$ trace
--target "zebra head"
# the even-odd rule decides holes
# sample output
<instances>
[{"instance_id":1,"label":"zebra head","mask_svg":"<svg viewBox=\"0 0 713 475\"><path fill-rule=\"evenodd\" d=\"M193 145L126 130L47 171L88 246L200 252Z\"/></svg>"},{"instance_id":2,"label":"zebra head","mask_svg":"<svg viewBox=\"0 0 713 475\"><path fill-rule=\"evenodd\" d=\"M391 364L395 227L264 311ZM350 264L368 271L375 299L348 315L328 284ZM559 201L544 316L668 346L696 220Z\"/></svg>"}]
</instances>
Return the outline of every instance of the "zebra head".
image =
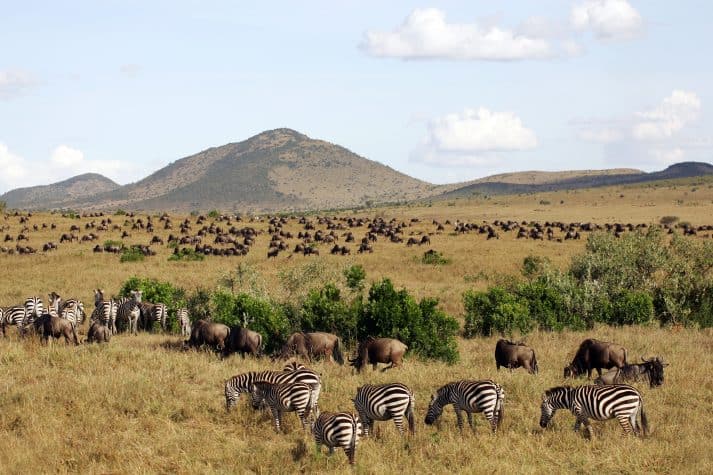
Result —
<instances>
[{"instance_id":1,"label":"zebra head","mask_svg":"<svg viewBox=\"0 0 713 475\"><path fill-rule=\"evenodd\" d=\"M261 409L265 407L265 401L264 403L265 393L271 384L260 381L252 384L250 390L253 410Z\"/></svg>"},{"instance_id":2,"label":"zebra head","mask_svg":"<svg viewBox=\"0 0 713 475\"><path fill-rule=\"evenodd\" d=\"M428 425L435 423L440 417L443 411L444 404L441 401L440 393L438 396L432 394L431 400L428 407L427 413L425 419L425 423Z\"/></svg>"},{"instance_id":3,"label":"zebra head","mask_svg":"<svg viewBox=\"0 0 713 475\"><path fill-rule=\"evenodd\" d=\"M569 406L571 387L566 386L564 387L557 387L546 390L542 400L541 409L540 425L542 428L546 428L553 417L557 409L568 408Z\"/></svg>"},{"instance_id":4,"label":"zebra head","mask_svg":"<svg viewBox=\"0 0 713 475\"><path fill-rule=\"evenodd\" d=\"M134 300L139 303L142 301L142 291L140 290L131 290L130 293Z\"/></svg>"}]
</instances>

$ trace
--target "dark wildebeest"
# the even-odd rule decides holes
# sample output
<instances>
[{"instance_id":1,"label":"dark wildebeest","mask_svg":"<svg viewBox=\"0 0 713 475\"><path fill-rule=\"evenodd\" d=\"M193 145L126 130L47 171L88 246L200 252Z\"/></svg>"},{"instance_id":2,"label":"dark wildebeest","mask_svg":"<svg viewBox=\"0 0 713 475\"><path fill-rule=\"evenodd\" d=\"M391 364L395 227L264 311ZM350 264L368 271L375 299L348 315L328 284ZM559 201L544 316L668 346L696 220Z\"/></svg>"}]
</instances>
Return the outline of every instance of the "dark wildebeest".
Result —
<instances>
[{"instance_id":1,"label":"dark wildebeest","mask_svg":"<svg viewBox=\"0 0 713 475\"><path fill-rule=\"evenodd\" d=\"M325 357L340 364L344 364L344 361L341 349L341 341L338 336L330 333L322 332L296 332L289 337L280 354L281 358L288 358L292 356L300 356L310 361L314 357Z\"/></svg>"},{"instance_id":2,"label":"dark wildebeest","mask_svg":"<svg viewBox=\"0 0 713 475\"><path fill-rule=\"evenodd\" d=\"M228 340L227 351L230 352L240 352L243 357L248 353L256 357L261 355L262 347L262 335L254 331L248 329L238 325L230 328L230 332Z\"/></svg>"},{"instance_id":3,"label":"dark wildebeest","mask_svg":"<svg viewBox=\"0 0 713 475\"><path fill-rule=\"evenodd\" d=\"M198 320L195 324L191 332L190 338L184 342L184 346L198 348L204 345L215 348L217 351L226 352L226 344L228 341L230 329L227 325L211 322L204 320Z\"/></svg>"},{"instance_id":4,"label":"dark wildebeest","mask_svg":"<svg viewBox=\"0 0 713 475\"><path fill-rule=\"evenodd\" d=\"M504 339L499 339L496 345L495 352L495 358L497 370L502 366L512 370L521 367L525 368L530 374L536 374L538 371L538 366L534 350L522 343L514 343Z\"/></svg>"},{"instance_id":5,"label":"dark wildebeest","mask_svg":"<svg viewBox=\"0 0 713 475\"><path fill-rule=\"evenodd\" d=\"M394 367L401 366L403 356L409 347L397 339L387 338L375 338L370 336L364 341L360 343L356 357L349 360L351 364L359 373L364 365L371 364L374 371L379 363L391 363L390 365L382 369L382 372Z\"/></svg>"},{"instance_id":6,"label":"dark wildebeest","mask_svg":"<svg viewBox=\"0 0 713 475\"><path fill-rule=\"evenodd\" d=\"M48 343L50 337L57 339L64 337L66 345L72 342L76 345L80 345L75 328L70 321L59 317L52 316L49 314L44 314L34 322L35 329L42 332L42 340L44 343Z\"/></svg>"},{"instance_id":7,"label":"dark wildebeest","mask_svg":"<svg viewBox=\"0 0 713 475\"><path fill-rule=\"evenodd\" d=\"M564 368L564 378L582 376L586 370L588 378L591 378L591 374L593 369L597 370L599 377L602 373L602 368L609 369L614 367L621 368L626 364L626 350L623 346L613 343L600 341L595 339L586 339L581 343L577 352L574 358L570 364Z\"/></svg>"},{"instance_id":8,"label":"dark wildebeest","mask_svg":"<svg viewBox=\"0 0 713 475\"><path fill-rule=\"evenodd\" d=\"M97 321L94 321L91 325L88 331L87 336L87 342L90 343L94 342L99 343L108 343L111 338L111 333L108 327L104 325Z\"/></svg>"},{"instance_id":9,"label":"dark wildebeest","mask_svg":"<svg viewBox=\"0 0 713 475\"><path fill-rule=\"evenodd\" d=\"M626 364L621 368L614 369L598 377L594 382L600 385L623 384L638 381L643 379L648 380L651 388L663 385L664 379L664 367L669 365L664 362L662 358L656 357L646 359L642 357L642 363L638 364Z\"/></svg>"}]
</instances>

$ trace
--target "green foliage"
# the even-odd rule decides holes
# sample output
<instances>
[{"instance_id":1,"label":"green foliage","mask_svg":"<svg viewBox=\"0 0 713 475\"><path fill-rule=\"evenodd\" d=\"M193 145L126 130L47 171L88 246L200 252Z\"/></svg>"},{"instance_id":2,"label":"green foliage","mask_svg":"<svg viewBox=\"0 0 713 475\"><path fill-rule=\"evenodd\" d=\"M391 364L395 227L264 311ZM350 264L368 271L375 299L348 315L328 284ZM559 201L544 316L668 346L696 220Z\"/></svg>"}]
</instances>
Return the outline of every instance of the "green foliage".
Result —
<instances>
[{"instance_id":1,"label":"green foliage","mask_svg":"<svg viewBox=\"0 0 713 475\"><path fill-rule=\"evenodd\" d=\"M549 265L549 259L545 257L529 255L523 260L522 273L525 277L533 277L542 274Z\"/></svg>"},{"instance_id":2,"label":"green foliage","mask_svg":"<svg viewBox=\"0 0 713 475\"><path fill-rule=\"evenodd\" d=\"M218 218L220 215L219 211L214 209L210 211L209 211L207 216L214 219Z\"/></svg>"},{"instance_id":3,"label":"green foliage","mask_svg":"<svg viewBox=\"0 0 713 475\"><path fill-rule=\"evenodd\" d=\"M124 248L121 253L120 258L120 262L137 262L144 261L145 257L141 250L133 247Z\"/></svg>"},{"instance_id":4,"label":"green foliage","mask_svg":"<svg viewBox=\"0 0 713 475\"><path fill-rule=\"evenodd\" d=\"M464 337L482 336L490 336L494 333L511 336L516 330L523 334L529 333L533 325L530 317L528 304L525 299L501 287L492 287L486 291L467 291L464 295L465 318Z\"/></svg>"},{"instance_id":5,"label":"green foliage","mask_svg":"<svg viewBox=\"0 0 713 475\"><path fill-rule=\"evenodd\" d=\"M205 259L205 255L201 253L195 252L195 250L191 248L182 248L179 252L171 254L168 259L168 261L202 261Z\"/></svg>"},{"instance_id":6,"label":"green foliage","mask_svg":"<svg viewBox=\"0 0 713 475\"><path fill-rule=\"evenodd\" d=\"M371 285L367 301L364 304L358 324L358 331L361 338L368 336L397 338L407 344L411 350L426 358L437 358L453 364L459 358L455 339L458 329L457 321L436 308L437 299L424 299L419 303L404 289L397 291L390 280L386 278Z\"/></svg>"},{"instance_id":7,"label":"green foliage","mask_svg":"<svg viewBox=\"0 0 713 475\"><path fill-rule=\"evenodd\" d=\"M186 307L188 310L191 321L194 322L198 320L208 318L210 314L211 292L205 288L199 287L186 298Z\"/></svg>"},{"instance_id":8,"label":"green foliage","mask_svg":"<svg viewBox=\"0 0 713 475\"><path fill-rule=\"evenodd\" d=\"M347 287L353 291L361 291L364 286L364 281L366 277L366 273L362 265L357 264L349 267L350 268L345 269L343 273L346 279Z\"/></svg>"},{"instance_id":9,"label":"green foliage","mask_svg":"<svg viewBox=\"0 0 713 475\"><path fill-rule=\"evenodd\" d=\"M105 247L114 246L123 247L123 243L122 241L112 240L106 240L103 245Z\"/></svg>"},{"instance_id":10,"label":"green foliage","mask_svg":"<svg viewBox=\"0 0 713 475\"><path fill-rule=\"evenodd\" d=\"M446 265L451 263L451 259L444 257L441 252L430 250L425 252L420 261L422 264L431 265Z\"/></svg>"},{"instance_id":11,"label":"green foliage","mask_svg":"<svg viewBox=\"0 0 713 475\"><path fill-rule=\"evenodd\" d=\"M154 303L162 303L167 306L168 314L167 328L173 332L177 331L178 327L176 316L177 309L186 305L186 294L184 289L176 286L168 282L150 278L140 278L133 275L123 283L120 289L119 296L124 297L129 297L132 290L138 290L142 291L142 301Z\"/></svg>"},{"instance_id":12,"label":"green foliage","mask_svg":"<svg viewBox=\"0 0 713 475\"><path fill-rule=\"evenodd\" d=\"M672 216L668 215L660 218L660 224L665 225L671 225L679 221L679 217L677 216Z\"/></svg>"},{"instance_id":13,"label":"green foliage","mask_svg":"<svg viewBox=\"0 0 713 475\"><path fill-rule=\"evenodd\" d=\"M633 291L623 290L612 302L612 308L610 324L619 325L645 324L650 323L653 317L653 299L648 293L640 291Z\"/></svg>"},{"instance_id":14,"label":"green foliage","mask_svg":"<svg viewBox=\"0 0 713 475\"><path fill-rule=\"evenodd\" d=\"M585 320L581 317L584 311L581 307L582 295L573 279L557 274L553 276L543 276L520 285L517 290L517 294L527 303L529 315L542 331L561 331L565 329L582 330L588 326Z\"/></svg>"},{"instance_id":15,"label":"green foliage","mask_svg":"<svg viewBox=\"0 0 713 475\"><path fill-rule=\"evenodd\" d=\"M122 216L127 215L127 212L124 210L120 208L115 211L114 215L118 216Z\"/></svg>"},{"instance_id":16,"label":"green foliage","mask_svg":"<svg viewBox=\"0 0 713 475\"><path fill-rule=\"evenodd\" d=\"M333 284L328 283L321 289L314 289L310 291L302 305L300 313L300 328L304 331L323 331L336 334L348 341L354 340L356 336L358 314L353 313L351 308L341 297L339 289Z\"/></svg>"}]
</instances>

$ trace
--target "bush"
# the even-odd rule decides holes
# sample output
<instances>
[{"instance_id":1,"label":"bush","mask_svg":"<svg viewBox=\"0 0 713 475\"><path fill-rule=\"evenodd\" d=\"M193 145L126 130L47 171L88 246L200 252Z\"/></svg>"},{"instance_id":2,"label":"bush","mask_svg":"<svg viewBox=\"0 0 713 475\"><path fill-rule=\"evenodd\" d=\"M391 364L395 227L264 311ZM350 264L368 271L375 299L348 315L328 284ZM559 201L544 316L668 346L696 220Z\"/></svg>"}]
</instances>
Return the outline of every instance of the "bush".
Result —
<instances>
[{"instance_id":1,"label":"bush","mask_svg":"<svg viewBox=\"0 0 713 475\"><path fill-rule=\"evenodd\" d=\"M132 290L142 290L142 302L161 303L167 305L168 315L167 329L174 332L178 331L178 323L176 317L176 310L186 304L186 298L185 290L168 282L150 278L140 278L133 275L123 283L118 294L122 297L129 297Z\"/></svg>"},{"instance_id":2,"label":"bush","mask_svg":"<svg viewBox=\"0 0 713 475\"><path fill-rule=\"evenodd\" d=\"M328 283L321 289L314 289L309 292L300 310L300 323L299 328L303 331L322 331L336 334L348 341L352 341L356 339L357 319L357 314L353 314L348 304L341 299L340 291L334 284Z\"/></svg>"},{"instance_id":3,"label":"bush","mask_svg":"<svg viewBox=\"0 0 713 475\"><path fill-rule=\"evenodd\" d=\"M371 285L367 301L364 303L358 324L360 340L368 336L397 338L408 345L410 349L423 357L440 359L449 363L457 362L458 354L455 338L458 328L457 321L436 308L437 299L424 299L419 303L404 289L397 291L390 280L386 278Z\"/></svg>"},{"instance_id":4,"label":"bush","mask_svg":"<svg viewBox=\"0 0 713 475\"><path fill-rule=\"evenodd\" d=\"M465 318L464 337L491 336L494 332L503 335L512 335L515 330L523 334L529 333L533 326L530 317L527 301L516 294L501 287L492 287L486 291L467 291L464 295Z\"/></svg>"},{"instance_id":5,"label":"bush","mask_svg":"<svg viewBox=\"0 0 713 475\"><path fill-rule=\"evenodd\" d=\"M575 304L578 300L574 294L573 289L567 290L560 288L551 281L545 278L540 278L521 285L518 289L518 293L526 302L528 309L528 313L541 330L548 331L561 331L565 329L580 330L584 329L586 325L575 308Z\"/></svg>"},{"instance_id":6,"label":"bush","mask_svg":"<svg viewBox=\"0 0 713 475\"><path fill-rule=\"evenodd\" d=\"M179 252L171 254L168 259L168 261L202 261L205 259L205 255L197 252L191 248L182 248Z\"/></svg>"},{"instance_id":7,"label":"bush","mask_svg":"<svg viewBox=\"0 0 713 475\"><path fill-rule=\"evenodd\" d=\"M120 208L115 211L114 215L119 216L127 215L127 212L124 210Z\"/></svg>"},{"instance_id":8,"label":"bush","mask_svg":"<svg viewBox=\"0 0 713 475\"><path fill-rule=\"evenodd\" d=\"M218 211L214 209L208 212L208 217L215 219L219 217L220 215L219 211Z\"/></svg>"},{"instance_id":9,"label":"bush","mask_svg":"<svg viewBox=\"0 0 713 475\"><path fill-rule=\"evenodd\" d=\"M346 279L347 287L353 291L361 291L364 286L364 282L366 275L365 271L362 265L353 265L346 269L345 269L343 273Z\"/></svg>"},{"instance_id":10,"label":"bush","mask_svg":"<svg viewBox=\"0 0 713 475\"><path fill-rule=\"evenodd\" d=\"M663 216L659 221L661 225L671 225L679 221L679 217L677 216L672 216L668 215L670 216Z\"/></svg>"},{"instance_id":11,"label":"bush","mask_svg":"<svg viewBox=\"0 0 713 475\"><path fill-rule=\"evenodd\" d=\"M451 263L450 259L444 257L440 252L432 250L428 250L430 251L426 251L421 259L421 264L432 265L446 265Z\"/></svg>"},{"instance_id":12,"label":"bush","mask_svg":"<svg viewBox=\"0 0 713 475\"><path fill-rule=\"evenodd\" d=\"M609 324L621 326L622 325L645 324L650 323L653 317L653 298L647 293L639 291L631 291L623 290L612 302L612 309Z\"/></svg>"},{"instance_id":13,"label":"bush","mask_svg":"<svg viewBox=\"0 0 713 475\"><path fill-rule=\"evenodd\" d=\"M144 261L145 257L141 250L133 247L124 248L121 253L120 262L137 262Z\"/></svg>"}]
</instances>

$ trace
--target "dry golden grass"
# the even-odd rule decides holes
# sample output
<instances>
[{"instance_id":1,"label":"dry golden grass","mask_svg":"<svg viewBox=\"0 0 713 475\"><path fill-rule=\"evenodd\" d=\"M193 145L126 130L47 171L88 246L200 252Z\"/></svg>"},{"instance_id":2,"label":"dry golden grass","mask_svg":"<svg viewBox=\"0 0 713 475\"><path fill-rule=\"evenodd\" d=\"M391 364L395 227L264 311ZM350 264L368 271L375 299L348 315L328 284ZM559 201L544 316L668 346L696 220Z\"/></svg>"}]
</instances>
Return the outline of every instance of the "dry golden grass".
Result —
<instances>
[{"instance_id":1,"label":"dry golden grass","mask_svg":"<svg viewBox=\"0 0 713 475\"><path fill-rule=\"evenodd\" d=\"M711 333L685 330L676 333L653 328L596 329L590 333L531 334L527 342L538 351L540 375L495 370L493 351L496 338L460 341L462 361L454 366L408 359L403 369L352 375L350 369L321 362L312 366L323 375L322 410L353 410L351 400L358 386L367 382L404 382L416 395L417 435L401 439L392 422L376 422L376 438L362 441L357 448L357 473L405 472L410 473L541 473L602 471L606 473L701 473L710 471L710 444L707 436L712 424L713 384L709 376L713 368ZM312 440L302 432L295 414L285 415L286 435L275 434L268 413L254 412L243 398L229 415L224 410L223 381L238 372L281 367L280 363L236 357L220 360L213 354L177 351L177 337L144 334L137 337L116 336L108 346L65 347L63 343L45 347L34 341L19 341L13 337L0 341L0 366L2 370L0 429L0 465L5 473L60 472L109 473L243 473L350 472L345 455L340 451L333 457L317 455ZM640 384L651 428L651 436L642 440L624 436L616 420L595 424L595 440L589 441L571 431L574 420L570 413L557 413L552 426L543 432L538 425L540 396L546 388L563 383L562 369L583 337L592 335L625 344L633 360L640 354L661 354L670 362L664 387L652 390ZM493 437L483 416L476 414L476 432L458 433L452 408L447 408L438 427L424 426L423 419L430 396L443 383L464 378L497 380L506 392L505 418L500 432Z\"/></svg>"},{"instance_id":2,"label":"dry golden grass","mask_svg":"<svg viewBox=\"0 0 713 475\"><path fill-rule=\"evenodd\" d=\"M602 327L586 333L534 333L526 339L538 352L540 375L494 371L493 351L496 338L459 341L461 362L453 366L409 358L403 370L353 375L348 368L319 363L314 367L323 374L324 389L320 403L323 410L349 410L357 386L367 382L400 381L410 386L417 396L417 435L401 440L391 422L377 423L377 436L358 445L357 473L396 471L424 473L487 472L550 473L554 472L697 473L711 471L710 445L707 435L713 427L712 336L710 331ZM312 441L300 431L296 416L286 415L287 435L275 435L268 415L251 411L243 400L231 415L224 412L223 380L241 371L281 367L267 360L231 358L222 361L212 354L178 351L178 337L166 335L116 336L108 346L44 347L34 340L18 340L12 327L8 338L0 340L0 466L5 473L60 472L117 473L231 473L350 472L344 453L316 455ZM523 240L501 233L501 240L486 241L482 234L450 235L451 227L432 237L432 247L454 261L448 266L424 266L415 259L427 249L377 241L374 254L333 257L323 245L321 258L282 254L274 261L265 258L269 237L263 233L247 258L208 257L203 262L169 262L166 247L143 262L120 264L116 255L92 254L90 244L64 244L55 252L31 256L1 255L0 305L14 305L33 293L45 297L51 291L82 298L91 308L92 288L101 287L113 294L130 275L163 279L190 290L198 286L213 288L223 272L233 270L241 261L254 265L268 289L280 291L278 273L318 258L333 274L352 262L364 265L368 281L387 276L420 296L439 296L442 308L461 318L463 290L491 285L502 275L517 275L523 258L529 254L546 255L558 266L566 266L571 256L581 251L585 241L559 243ZM698 180L655 187L635 186L442 203L421 207L392 207L358 215L421 219L409 231L432 232L431 219L476 222L497 219L652 223L669 214L696 224L713 224L713 181ZM582 339L590 336L625 344L633 361L641 354L659 354L670 362L665 385L656 391L641 387L653 434L645 440L623 437L617 422L597 423L595 441L586 441L571 431L572 415L557 414L552 428L542 432L538 425L540 396L546 388L563 383L562 369ZM440 385L459 378L496 379L506 390L506 417L500 434L491 436L481 415L476 416L477 432L458 434L452 409L446 409L440 428L425 427L422 422L430 395ZM91 219L71 220L54 215L36 214L29 225L56 222L59 229L30 232L30 245L37 247L67 231L73 222L82 225ZM147 243L152 235L134 230L126 243ZM10 234L16 235L20 228L16 218L9 218ZM120 237L118 232L101 233L100 243ZM267 229L266 222L255 222L256 228ZM112 216L114 222L123 223L124 217ZM359 238L365 228L355 228ZM165 239L169 232L157 229Z\"/></svg>"}]
</instances>

